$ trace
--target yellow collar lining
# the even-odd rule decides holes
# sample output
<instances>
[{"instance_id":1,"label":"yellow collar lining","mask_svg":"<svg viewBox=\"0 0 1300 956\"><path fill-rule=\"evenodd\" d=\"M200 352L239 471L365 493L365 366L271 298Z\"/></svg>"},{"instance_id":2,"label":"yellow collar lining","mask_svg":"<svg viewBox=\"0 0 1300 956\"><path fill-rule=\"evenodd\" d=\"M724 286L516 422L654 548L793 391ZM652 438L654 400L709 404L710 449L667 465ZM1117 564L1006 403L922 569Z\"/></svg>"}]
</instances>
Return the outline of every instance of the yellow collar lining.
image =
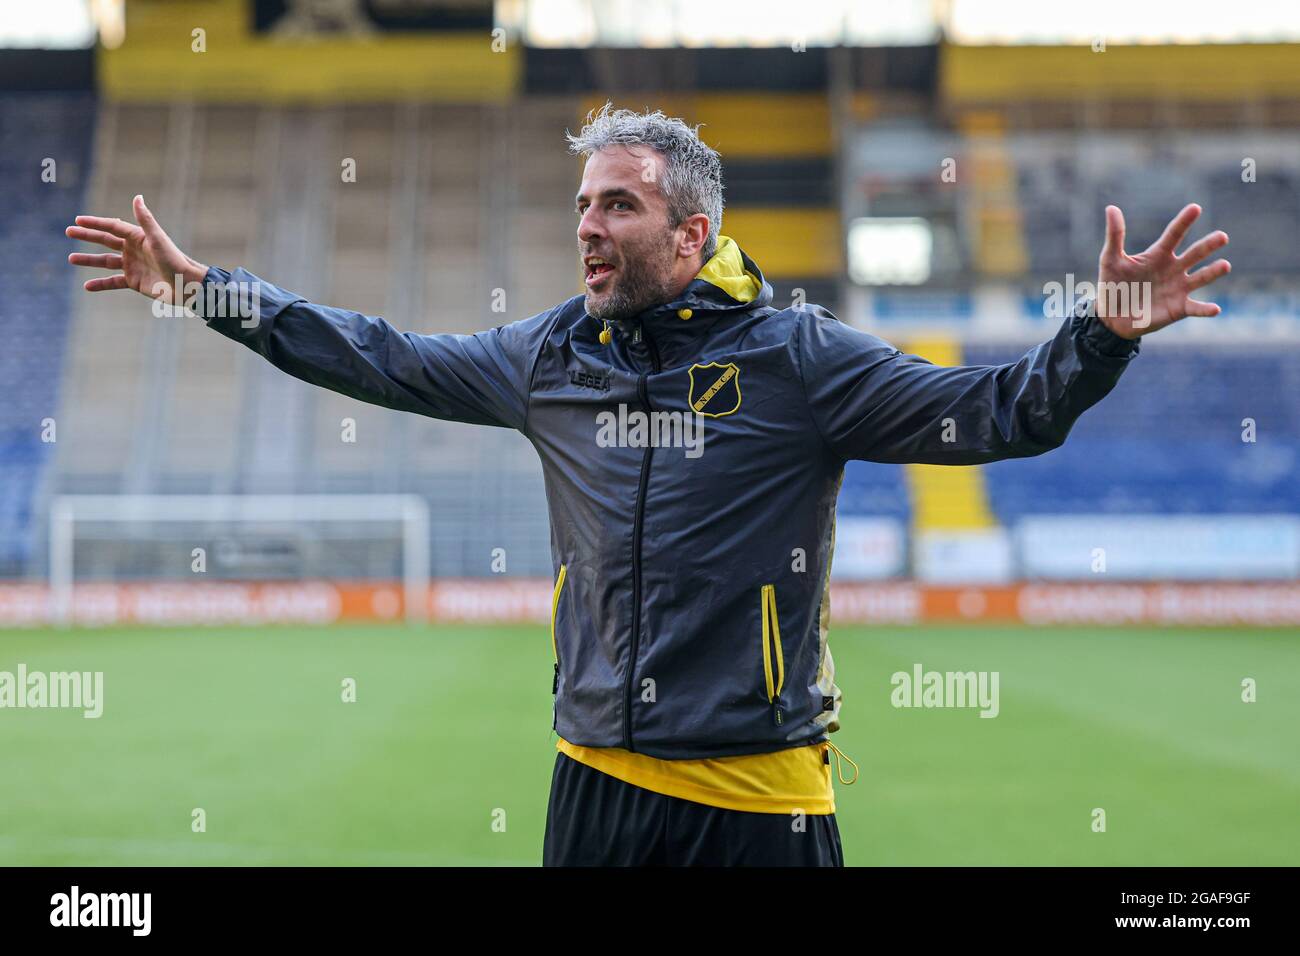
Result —
<instances>
[{"instance_id":1,"label":"yellow collar lining","mask_svg":"<svg viewBox=\"0 0 1300 956\"><path fill-rule=\"evenodd\" d=\"M756 299L762 286L760 280L745 269L739 247L731 238L720 235L716 252L695 277L711 284L738 302L747 303Z\"/></svg>"}]
</instances>

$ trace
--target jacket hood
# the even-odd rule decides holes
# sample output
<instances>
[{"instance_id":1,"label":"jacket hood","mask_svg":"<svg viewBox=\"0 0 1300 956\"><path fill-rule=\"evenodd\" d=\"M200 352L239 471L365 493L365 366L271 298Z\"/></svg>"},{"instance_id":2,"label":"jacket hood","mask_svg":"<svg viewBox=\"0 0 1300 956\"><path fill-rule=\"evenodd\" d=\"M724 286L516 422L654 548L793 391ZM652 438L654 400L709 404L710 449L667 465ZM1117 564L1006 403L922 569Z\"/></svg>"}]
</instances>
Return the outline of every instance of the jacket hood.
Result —
<instances>
[{"instance_id":1,"label":"jacket hood","mask_svg":"<svg viewBox=\"0 0 1300 956\"><path fill-rule=\"evenodd\" d=\"M739 305L762 307L772 299L772 288L768 285L759 268L730 237L719 236L717 250L684 291L682 298L688 306L693 302L701 308L733 308Z\"/></svg>"}]
</instances>

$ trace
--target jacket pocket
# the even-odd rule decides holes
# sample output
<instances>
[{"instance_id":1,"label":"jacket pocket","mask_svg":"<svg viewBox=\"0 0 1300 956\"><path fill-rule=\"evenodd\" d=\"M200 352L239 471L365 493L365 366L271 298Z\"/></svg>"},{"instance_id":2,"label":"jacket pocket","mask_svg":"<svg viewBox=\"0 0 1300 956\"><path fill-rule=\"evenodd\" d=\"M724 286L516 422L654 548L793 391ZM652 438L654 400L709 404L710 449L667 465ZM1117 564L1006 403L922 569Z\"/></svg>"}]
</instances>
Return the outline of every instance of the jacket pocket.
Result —
<instances>
[{"instance_id":1,"label":"jacket pocket","mask_svg":"<svg viewBox=\"0 0 1300 956\"><path fill-rule=\"evenodd\" d=\"M784 722L780 698L784 683L784 657L780 631L775 589L775 585L769 584L761 587L762 652L763 668L766 694L772 709L774 723L779 726Z\"/></svg>"},{"instance_id":2,"label":"jacket pocket","mask_svg":"<svg viewBox=\"0 0 1300 956\"><path fill-rule=\"evenodd\" d=\"M560 674L560 658L558 653L557 628L557 622L559 605L567 575L567 565L561 565L553 590L551 614L551 637L554 660L554 669L552 689L552 694L557 697L553 707L553 730L557 729L558 723L558 686Z\"/></svg>"},{"instance_id":3,"label":"jacket pocket","mask_svg":"<svg viewBox=\"0 0 1300 956\"><path fill-rule=\"evenodd\" d=\"M554 661L554 676L552 693L557 694L560 664L556 631L559 604L567 575L567 565L561 565L554 585L551 612L550 627Z\"/></svg>"}]
</instances>

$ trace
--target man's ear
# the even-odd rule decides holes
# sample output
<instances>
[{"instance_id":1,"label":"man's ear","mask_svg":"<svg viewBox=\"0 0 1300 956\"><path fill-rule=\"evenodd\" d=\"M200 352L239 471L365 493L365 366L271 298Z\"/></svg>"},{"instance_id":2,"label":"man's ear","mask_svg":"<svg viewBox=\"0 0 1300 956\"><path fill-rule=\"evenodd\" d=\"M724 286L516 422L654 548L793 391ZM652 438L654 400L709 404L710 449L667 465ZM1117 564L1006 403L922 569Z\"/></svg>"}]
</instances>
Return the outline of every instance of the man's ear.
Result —
<instances>
[{"instance_id":1,"label":"man's ear","mask_svg":"<svg viewBox=\"0 0 1300 956\"><path fill-rule=\"evenodd\" d=\"M689 259L699 254L703 248L707 239L710 227L710 221L707 215L700 213L691 216L684 220L679 227L681 234L678 242L677 253L680 257Z\"/></svg>"}]
</instances>

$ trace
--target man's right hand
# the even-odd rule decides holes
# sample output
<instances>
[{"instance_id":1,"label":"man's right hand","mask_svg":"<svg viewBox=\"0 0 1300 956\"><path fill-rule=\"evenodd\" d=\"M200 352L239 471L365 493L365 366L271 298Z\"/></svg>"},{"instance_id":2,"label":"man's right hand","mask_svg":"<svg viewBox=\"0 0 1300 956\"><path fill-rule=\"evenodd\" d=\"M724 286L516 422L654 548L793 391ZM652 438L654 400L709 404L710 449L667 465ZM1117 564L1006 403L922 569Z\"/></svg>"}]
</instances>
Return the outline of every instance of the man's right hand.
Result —
<instances>
[{"instance_id":1,"label":"man's right hand","mask_svg":"<svg viewBox=\"0 0 1300 956\"><path fill-rule=\"evenodd\" d=\"M202 286L209 268L184 254L163 230L146 206L142 196L137 194L132 202L137 225L120 220L91 216L78 216L64 232L71 238L99 244L111 251L100 254L71 253L67 259L73 265L122 271L114 275L86 280L84 290L92 292L131 289L149 297L173 304L186 298L184 288L176 289L177 275L185 286L192 283Z\"/></svg>"}]
</instances>

